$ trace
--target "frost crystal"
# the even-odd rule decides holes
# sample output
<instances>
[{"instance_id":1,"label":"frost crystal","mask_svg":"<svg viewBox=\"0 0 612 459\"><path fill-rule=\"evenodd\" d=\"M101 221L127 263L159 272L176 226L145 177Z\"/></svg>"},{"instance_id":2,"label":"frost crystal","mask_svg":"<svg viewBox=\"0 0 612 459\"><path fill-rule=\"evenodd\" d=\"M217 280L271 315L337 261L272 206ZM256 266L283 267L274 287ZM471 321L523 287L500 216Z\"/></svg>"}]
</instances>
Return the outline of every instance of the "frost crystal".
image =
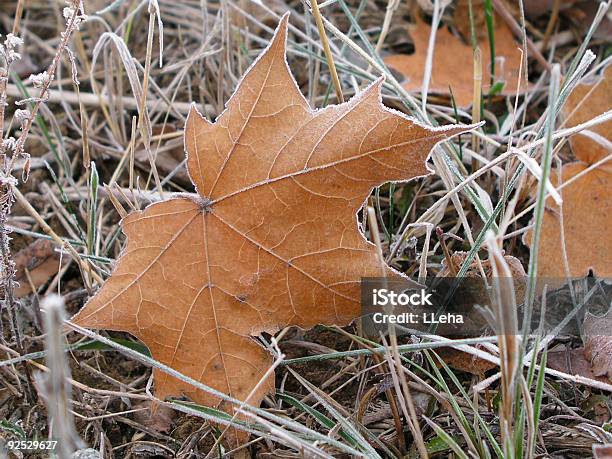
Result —
<instances>
[{"instance_id":1,"label":"frost crystal","mask_svg":"<svg viewBox=\"0 0 612 459\"><path fill-rule=\"evenodd\" d=\"M82 9L80 12L78 7L73 6L73 2L67 1L68 6L63 9L63 15L68 26L72 22L74 17L74 27L78 27L81 22L88 17L82 13Z\"/></svg>"},{"instance_id":2,"label":"frost crystal","mask_svg":"<svg viewBox=\"0 0 612 459\"><path fill-rule=\"evenodd\" d=\"M13 151L14 151L17 142L15 138L13 137L8 137L2 141L3 146L4 150Z\"/></svg>"},{"instance_id":3,"label":"frost crystal","mask_svg":"<svg viewBox=\"0 0 612 459\"><path fill-rule=\"evenodd\" d=\"M46 85L49 81L50 80L49 75L45 70L44 72L37 74L32 74L29 78L30 83L36 88L41 88Z\"/></svg>"},{"instance_id":4,"label":"frost crystal","mask_svg":"<svg viewBox=\"0 0 612 459\"><path fill-rule=\"evenodd\" d=\"M27 121L30 118L31 114L29 110L17 109L14 114L14 117L16 121L23 125L23 123Z\"/></svg>"},{"instance_id":5,"label":"frost crystal","mask_svg":"<svg viewBox=\"0 0 612 459\"><path fill-rule=\"evenodd\" d=\"M2 54L7 63L10 64L15 61L20 59L21 55L15 49L22 45L23 45L23 40L10 32L6 37L4 43L0 47L0 54Z\"/></svg>"}]
</instances>

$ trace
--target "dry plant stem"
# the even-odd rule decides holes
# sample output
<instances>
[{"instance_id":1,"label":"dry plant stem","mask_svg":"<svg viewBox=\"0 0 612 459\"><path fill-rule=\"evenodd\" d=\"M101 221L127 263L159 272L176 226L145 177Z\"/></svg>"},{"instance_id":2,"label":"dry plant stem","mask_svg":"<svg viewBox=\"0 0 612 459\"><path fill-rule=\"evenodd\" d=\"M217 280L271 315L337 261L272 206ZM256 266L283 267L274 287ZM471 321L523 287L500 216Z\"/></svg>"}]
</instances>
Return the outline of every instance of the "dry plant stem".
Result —
<instances>
[{"instance_id":1,"label":"dry plant stem","mask_svg":"<svg viewBox=\"0 0 612 459\"><path fill-rule=\"evenodd\" d=\"M544 51L547 50L552 34L556 25L558 21L560 8L561 4L561 0L554 0L552 12L543 37L540 48Z\"/></svg>"},{"instance_id":2,"label":"dry plant stem","mask_svg":"<svg viewBox=\"0 0 612 459\"><path fill-rule=\"evenodd\" d=\"M49 415L50 429L54 438L58 440L56 452L59 459L69 459L74 451L82 447L82 442L76 433L70 407L71 403L70 388L68 382L70 378L70 372L66 360L64 350L64 342L62 331L64 320L64 306L62 298L56 295L51 295L43 301L42 307L45 313L45 330L46 334L45 343L47 354L46 362L50 372L46 374L38 374L39 385L45 399Z\"/></svg>"},{"instance_id":3,"label":"dry plant stem","mask_svg":"<svg viewBox=\"0 0 612 459\"><path fill-rule=\"evenodd\" d=\"M380 53L385 40L390 28L394 12L396 11L400 4L400 0L388 0L385 15L383 22L382 29L376 44L375 49L376 53Z\"/></svg>"},{"instance_id":4,"label":"dry plant stem","mask_svg":"<svg viewBox=\"0 0 612 459\"><path fill-rule=\"evenodd\" d=\"M25 141L26 141L35 118L42 103L46 101L50 85L55 78L55 75L62 56L73 33L77 27L79 15L76 10L69 21L63 34L55 55L49 67L46 72L48 76L45 80L30 112L30 116L25 120L20 137L17 141L12 159L8 169L12 170L15 159L24 153Z\"/></svg>"},{"instance_id":5,"label":"dry plant stem","mask_svg":"<svg viewBox=\"0 0 612 459\"><path fill-rule=\"evenodd\" d=\"M394 381L395 383L399 376L399 383L401 388L401 392L408 408L409 416L407 420L408 425L411 431L419 453L422 458L427 459L428 455L418 419L412 396L404 374L398 349L397 335L393 323L388 323L389 329L392 359L393 365L389 362L390 369L395 376ZM376 246L379 259L381 266L381 276L385 277L386 273L385 264L382 249L380 234L378 230L377 221L374 208L368 206L367 210L370 233Z\"/></svg>"},{"instance_id":6,"label":"dry plant stem","mask_svg":"<svg viewBox=\"0 0 612 459\"><path fill-rule=\"evenodd\" d=\"M428 44L427 55L425 63L425 68L423 74L423 80L421 90L422 103L421 108L423 113L427 113L427 97L432 74L433 58L435 49L436 35L439 23L446 3L441 6L439 0L434 0L433 10L432 25L431 31Z\"/></svg>"},{"instance_id":7,"label":"dry plant stem","mask_svg":"<svg viewBox=\"0 0 612 459\"><path fill-rule=\"evenodd\" d=\"M519 68L519 78L517 78L517 86L512 115L512 121L508 137L507 150L511 149L513 140L514 128L516 121L516 115L517 115L520 90L523 72L523 65L525 61L524 52L522 48L518 48L521 55L521 64ZM502 196L504 195L507 186L508 178L510 175L510 169L511 163L507 161L505 171L506 175L503 180L500 186L500 191ZM502 223L500 226L501 234L505 234L506 227ZM505 221L505 214L502 220ZM516 199L513 203L516 204ZM518 200L518 195L516 197Z\"/></svg>"},{"instance_id":8,"label":"dry plant stem","mask_svg":"<svg viewBox=\"0 0 612 459\"><path fill-rule=\"evenodd\" d=\"M0 304L0 313L4 307L8 311L11 333L15 340L16 347L22 355L25 351L23 345L23 340L17 318L17 309L18 303L15 299L14 293L16 285L15 281L16 267L11 254L9 232L7 225L7 220L12 208L15 199L11 189L13 180L11 164L14 158L19 155L14 151L10 163L8 159L8 149L4 143L5 110L7 106L6 86L12 61L5 54L6 68L0 68L0 157L2 161L0 173L0 276L2 296ZM32 386L32 376L26 364L23 368L26 376L26 399L29 404L35 403L36 396ZM4 333L3 326L0 320L0 341L4 342ZM27 165L30 159L25 157ZM24 173L28 173L24 167Z\"/></svg>"},{"instance_id":9,"label":"dry plant stem","mask_svg":"<svg viewBox=\"0 0 612 459\"><path fill-rule=\"evenodd\" d=\"M155 23L155 13L152 9L149 16L149 24L147 40L147 44L145 65L142 89L143 90L141 105L139 111L139 125L145 149L146 152L151 165L151 170L153 174L157 190L163 198L163 189L153 154L150 148L150 133L146 133L147 125L144 121L144 116L146 101L148 92L153 40L153 31Z\"/></svg>"},{"instance_id":10,"label":"dry plant stem","mask_svg":"<svg viewBox=\"0 0 612 459\"><path fill-rule=\"evenodd\" d=\"M15 145L10 161L4 155L3 174L7 180L12 172L16 159L25 156L25 144L34 120L41 105L46 99L47 92L54 77L63 53L72 34L77 27L80 19L76 8L67 25L50 66L46 72L48 76L42 85L39 95L30 111L28 118L23 121L21 134ZM5 293L9 310L12 310L14 303L13 293L14 265L10 253L7 234L4 225L4 219L10 214L14 200L17 196L18 190L11 184L7 183L2 185L3 191L1 215L0 242L2 249L3 266L8 267L6 282L2 282L6 286ZM6 79L9 73L6 69L7 74L1 78L4 86L0 92L1 115L0 120L0 138L3 138L4 114L4 108L6 101ZM18 348L22 352L22 347L18 327L14 329ZM19 2L18 8L23 5ZM26 371L28 378L30 374Z\"/></svg>"},{"instance_id":11,"label":"dry plant stem","mask_svg":"<svg viewBox=\"0 0 612 459\"><path fill-rule=\"evenodd\" d=\"M472 123L476 124L480 122L481 118L481 108L482 86L483 71L482 66L482 54L479 46L477 46L474 51L473 61L474 71L474 82L472 108ZM480 138L473 133L472 136L472 147L475 152L479 152L480 148ZM478 167L478 163L475 158L472 158L472 172L476 171Z\"/></svg>"},{"instance_id":12,"label":"dry plant stem","mask_svg":"<svg viewBox=\"0 0 612 459\"><path fill-rule=\"evenodd\" d=\"M518 321L516 315L517 308L514 287L514 283L510 269L493 234L489 233L487 237L487 246L493 272L494 309L498 339L500 354L500 370L502 377L502 402L500 408L500 428L505 452L509 457L513 457L514 449L512 434L513 430L515 392L516 388L516 378L519 362Z\"/></svg>"},{"instance_id":13,"label":"dry plant stem","mask_svg":"<svg viewBox=\"0 0 612 459\"><path fill-rule=\"evenodd\" d=\"M1 306L6 307L9 315L9 322L12 334L15 338L15 344L19 354L23 355L25 350L19 324L17 320L16 303L14 296L15 279L15 264L11 255L8 236L9 232L5 225L5 217L9 215L11 206L14 201L13 194L2 190L3 194L0 198L0 247L2 267L2 285L4 292L4 297ZM36 395L32 387L32 373L27 365L22 366L26 377L25 383L26 387L25 393L27 402L33 405L36 401ZM4 338L2 326L0 324L0 341L4 342ZM6 188L10 189L10 184Z\"/></svg>"},{"instance_id":14,"label":"dry plant stem","mask_svg":"<svg viewBox=\"0 0 612 459\"><path fill-rule=\"evenodd\" d=\"M438 239L443 252L446 263L450 273L450 277L457 277L457 268L454 263L452 257L445 240L445 235L441 227L436 227L436 235Z\"/></svg>"},{"instance_id":15,"label":"dry plant stem","mask_svg":"<svg viewBox=\"0 0 612 459\"><path fill-rule=\"evenodd\" d=\"M400 451L406 451L406 442L403 433L403 428L400 415L398 408L398 402L397 397L394 391L389 388L385 390L385 394L389 402L389 406L391 411L398 440L398 446ZM372 356L378 365L382 364L383 360L379 354L374 353ZM381 369L379 374L384 374L384 369ZM364 343L359 343L362 345Z\"/></svg>"},{"instance_id":16,"label":"dry plant stem","mask_svg":"<svg viewBox=\"0 0 612 459\"><path fill-rule=\"evenodd\" d=\"M20 24L23 12L23 5L24 7L25 0L18 0L18 1L15 13L15 18L13 24L12 32L14 35L18 35L19 31Z\"/></svg>"},{"instance_id":17,"label":"dry plant stem","mask_svg":"<svg viewBox=\"0 0 612 459\"><path fill-rule=\"evenodd\" d=\"M381 277L385 277L384 261L380 236L378 229L376 215L373 207L368 206L366 210L368 224L373 241L377 248L378 255L381 265ZM398 438L398 446L403 454L406 450L405 440L403 436L403 430L397 406L398 400L397 396L390 389L384 392L393 394L389 401L394 419L395 426ZM376 356L377 363L382 361L381 356ZM393 328L393 325L388 325L392 328Z\"/></svg>"},{"instance_id":18,"label":"dry plant stem","mask_svg":"<svg viewBox=\"0 0 612 459\"><path fill-rule=\"evenodd\" d=\"M343 103L344 99L341 86L335 65L333 55L330 48L329 43L318 4L318 0L311 0L310 4L312 13L315 19L315 20L325 55L331 75L332 80L339 103Z\"/></svg>"}]
</instances>

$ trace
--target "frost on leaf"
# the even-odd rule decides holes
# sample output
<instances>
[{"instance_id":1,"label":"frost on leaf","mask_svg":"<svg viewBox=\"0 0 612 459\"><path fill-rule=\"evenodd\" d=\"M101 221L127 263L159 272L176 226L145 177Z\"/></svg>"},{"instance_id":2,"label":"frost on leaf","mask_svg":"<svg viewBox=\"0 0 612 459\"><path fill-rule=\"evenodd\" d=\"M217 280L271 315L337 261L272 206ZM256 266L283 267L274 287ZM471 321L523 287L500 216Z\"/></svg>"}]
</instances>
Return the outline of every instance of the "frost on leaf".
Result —
<instances>
[{"instance_id":1,"label":"frost on leaf","mask_svg":"<svg viewBox=\"0 0 612 459\"><path fill-rule=\"evenodd\" d=\"M428 174L426 158L435 144L463 130L459 127L428 129L381 105L381 79L344 104L315 111L309 107L289 71L285 58L288 15L284 16L270 45L250 68L216 122L210 123L193 108L184 131L189 173L198 193L153 204L126 217L122 224L128 242L111 277L72 320L81 326L130 332L148 346L154 358L188 376L240 400L245 400L271 364L271 356L251 337L292 325L307 328L319 324L348 325L360 312L360 277L381 275L375 248L358 230L356 214L373 188L387 181L403 181ZM215 397L155 369L155 391L158 398L185 394L199 404L233 410ZM255 406L275 386L270 376L247 401ZM388 276L400 275L390 268L386 268Z\"/></svg>"}]
</instances>

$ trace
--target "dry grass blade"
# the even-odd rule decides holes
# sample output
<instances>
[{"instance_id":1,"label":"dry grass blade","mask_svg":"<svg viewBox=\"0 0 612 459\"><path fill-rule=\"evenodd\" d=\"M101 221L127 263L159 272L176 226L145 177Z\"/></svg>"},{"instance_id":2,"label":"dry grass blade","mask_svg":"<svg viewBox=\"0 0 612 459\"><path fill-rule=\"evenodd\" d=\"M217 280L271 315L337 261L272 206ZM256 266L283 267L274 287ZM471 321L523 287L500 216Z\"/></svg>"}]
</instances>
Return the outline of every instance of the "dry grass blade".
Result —
<instances>
[{"instance_id":1,"label":"dry grass blade","mask_svg":"<svg viewBox=\"0 0 612 459\"><path fill-rule=\"evenodd\" d=\"M515 286L512 273L499 247L495 237L490 232L486 242L493 273L492 281L494 313L500 353L500 370L502 382L502 400L500 410L500 418L503 447L506 454L511 458L514 454L513 435L515 418L514 413L515 395L517 387L517 374L520 358L520 346L517 313L517 305L515 293Z\"/></svg>"}]
</instances>

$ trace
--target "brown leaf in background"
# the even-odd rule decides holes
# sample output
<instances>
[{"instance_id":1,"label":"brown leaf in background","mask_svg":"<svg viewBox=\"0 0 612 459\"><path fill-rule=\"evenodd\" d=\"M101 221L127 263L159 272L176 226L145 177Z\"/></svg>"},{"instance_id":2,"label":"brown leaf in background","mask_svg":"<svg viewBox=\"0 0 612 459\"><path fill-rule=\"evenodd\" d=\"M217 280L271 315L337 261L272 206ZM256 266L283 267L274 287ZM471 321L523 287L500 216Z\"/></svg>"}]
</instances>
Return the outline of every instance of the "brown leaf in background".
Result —
<instances>
[{"instance_id":1,"label":"brown leaf in background","mask_svg":"<svg viewBox=\"0 0 612 459\"><path fill-rule=\"evenodd\" d=\"M473 29L478 41L484 40L487 36L486 20L485 15L484 0L456 0L454 5L455 9L453 13L453 25L461 35L466 42L470 42L472 30L472 21L473 23ZM472 5L472 20L470 17L470 2Z\"/></svg>"},{"instance_id":2,"label":"brown leaf in background","mask_svg":"<svg viewBox=\"0 0 612 459\"><path fill-rule=\"evenodd\" d=\"M448 347L449 348L439 348L435 351L442 360L450 367L456 370L468 373L484 378L485 373L490 370L497 367L497 364L460 350ZM482 346L477 344L474 347L478 349L484 350ZM437 366L441 368L442 364L436 361Z\"/></svg>"},{"instance_id":3,"label":"brown leaf in background","mask_svg":"<svg viewBox=\"0 0 612 459\"><path fill-rule=\"evenodd\" d=\"M356 214L375 185L427 175L426 159L434 145L464 128L428 129L381 105L381 79L346 103L315 111L307 103L295 83L285 60L288 15L283 18L271 44L246 74L215 124L207 121L193 108L188 118L185 135L189 172L198 193L157 203L122 220L128 243L110 279L72 320L81 326L127 331L146 343L155 359L199 381L244 401L272 363L270 355L250 337L293 324L306 329L320 323L346 325L360 314L360 277L381 275L381 267L375 248L358 229ZM154 369L156 395L161 399L171 395L189 395L196 403L232 410L217 398ZM270 376L248 400L254 406L275 386ZM387 276L400 275L386 266Z\"/></svg>"},{"instance_id":4,"label":"brown leaf in background","mask_svg":"<svg viewBox=\"0 0 612 459\"><path fill-rule=\"evenodd\" d=\"M26 274L26 268L28 271L33 285L37 289L44 285L59 272L60 266L60 254L55 251L55 247L52 241L44 239L37 239L37 240L17 253L14 257L16 268L16 280L21 285L15 290L15 294L18 298L32 293L29 280ZM67 263L67 258L63 257L62 264Z\"/></svg>"},{"instance_id":5,"label":"brown leaf in background","mask_svg":"<svg viewBox=\"0 0 612 459\"><path fill-rule=\"evenodd\" d=\"M611 383L610 379L596 375L589 361L586 356L584 347L574 348L568 348L563 345L547 352L547 367L559 371L572 375L577 375L607 383Z\"/></svg>"},{"instance_id":6,"label":"brown leaf in background","mask_svg":"<svg viewBox=\"0 0 612 459\"><path fill-rule=\"evenodd\" d=\"M546 202L546 210L542 223L538 265L538 276L548 278L565 278L566 274L562 242L564 237L570 277L582 277L592 270L599 277L612 277L612 240L609 236L609 229L612 225L612 162L609 161L577 177L591 165L611 154L609 147L612 140L612 121L608 121L586 132L582 132L573 136L570 141L574 154L579 161L563 165L561 172L561 182L573 181L564 187L561 191L563 202L561 209L550 197ZM564 110L567 127L573 127L612 109L612 65L605 69L603 77L593 84L582 84L576 87L569 97ZM550 173L552 181L558 185L558 172L554 170ZM531 231L525 236L525 243L531 247ZM561 212L563 216L563 228L561 228Z\"/></svg>"},{"instance_id":7,"label":"brown leaf in background","mask_svg":"<svg viewBox=\"0 0 612 459\"><path fill-rule=\"evenodd\" d=\"M612 310L608 310L606 314L602 316L596 316L587 312L583 323L584 339L584 351L586 357L592 366L592 370L596 376L608 378L608 381L612 381Z\"/></svg>"},{"instance_id":8,"label":"brown leaf in background","mask_svg":"<svg viewBox=\"0 0 612 459\"><path fill-rule=\"evenodd\" d=\"M612 459L612 444L595 444L595 442L592 446L593 458L596 459Z\"/></svg>"},{"instance_id":9,"label":"brown leaf in background","mask_svg":"<svg viewBox=\"0 0 612 459\"><path fill-rule=\"evenodd\" d=\"M431 93L448 94L451 87L456 104L460 107L467 107L473 100L473 51L471 45L464 43L443 26L436 33L436 47L433 57L432 71L429 89ZM385 63L399 72L405 77L404 87L410 91L421 91L431 27L416 16L418 20L411 30L415 51L410 55L392 55L384 59ZM518 43L514 40L512 32L503 21L499 21L495 31L495 50L496 54L495 81L503 81L505 85L501 93L505 95L514 94L520 74L521 55ZM479 41L483 60L483 95L489 90L490 72L490 55L488 39ZM503 57L503 61L497 57Z\"/></svg>"},{"instance_id":10,"label":"brown leaf in background","mask_svg":"<svg viewBox=\"0 0 612 459\"><path fill-rule=\"evenodd\" d=\"M612 109L612 65L608 65L603 71L603 75L597 78L591 83L579 84L569 95L563 110L565 117L565 127L570 128L588 121ZM608 155L612 152L596 140L596 136L600 136L608 141L612 141L612 119L570 137L570 144L577 159L587 164L592 164Z\"/></svg>"}]
</instances>

